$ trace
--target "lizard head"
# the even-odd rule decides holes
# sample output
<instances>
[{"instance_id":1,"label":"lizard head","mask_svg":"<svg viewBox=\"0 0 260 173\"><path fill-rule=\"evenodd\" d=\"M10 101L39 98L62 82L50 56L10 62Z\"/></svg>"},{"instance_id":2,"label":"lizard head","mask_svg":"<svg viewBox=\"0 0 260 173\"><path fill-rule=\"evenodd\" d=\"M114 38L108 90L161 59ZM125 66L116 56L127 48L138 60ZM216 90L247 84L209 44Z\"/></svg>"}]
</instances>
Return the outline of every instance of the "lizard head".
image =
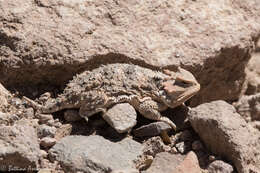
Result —
<instances>
[{"instance_id":1,"label":"lizard head","mask_svg":"<svg viewBox=\"0 0 260 173\"><path fill-rule=\"evenodd\" d=\"M172 108L176 107L180 105L189 99L194 95L200 90L200 85L192 74L188 71L181 68L177 68L179 69L175 72L167 70L164 70L164 73L169 76L162 84L162 90L160 90L161 99L168 107Z\"/></svg>"}]
</instances>

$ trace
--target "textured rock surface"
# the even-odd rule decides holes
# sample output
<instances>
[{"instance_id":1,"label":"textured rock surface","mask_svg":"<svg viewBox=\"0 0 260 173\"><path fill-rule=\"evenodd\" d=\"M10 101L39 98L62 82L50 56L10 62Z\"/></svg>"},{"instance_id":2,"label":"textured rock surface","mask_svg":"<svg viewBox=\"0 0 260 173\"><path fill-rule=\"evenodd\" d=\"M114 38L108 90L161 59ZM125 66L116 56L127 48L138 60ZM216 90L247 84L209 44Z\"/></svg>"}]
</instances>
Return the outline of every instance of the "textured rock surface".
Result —
<instances>
[{"instance_id":1,"label":"textured rock surface","mask_svg":"<svg viewBox=\"0 0 260 173\"><path fill-rule=\"evenodd\" d=\"M98 172L102 173L131 168L134 166L133 161L141 152L142 148L140 144L130 139L126 139L118 143L114 143L107 140L100 136L69 136L64 138L55 145L49 152L52 158L54 157L60 162L62 166L66 171L73 172L79 171L88 172Z\"/></svg>"},{"instance_id":2,"label":"textured rock surface","mask_svg":"<svg viewBox=\"0 0 260 173\"><path fill-rule=\"evenodd\" d=\"M234 169L233 168L230 164L226 163L225 162L220 160L217 160L211 163L210 164L208 168L208 173L233 173Z\"/></svg>"},{"instance_id":3,"label":"textured rock surface","mask_svg":"<svg viewBox=\"0 0 260 173\"><path fill-rule=\"evenodd\" d=\"M37 137L35 129L31 126L29 122L20 120L17 124L16 124L12 126L6 126L4 125L0 126L0 159L1 171L17 168L18 170L21 169L35 169L38 167L38 163L41 155L40 152L40 148L37 139Z\"/></svg>"},{"instance_id":4,"label":"textured rock surface","mask_svg":"<svg viewBox=\"0 0 260 173\"><path fill-rule=\"evenodd\" d=\"M186 157L182 155L173 154L165 153L167 152L164 152L157 154L153 162L150 167L145 173L186 173L190 172L195 173L201 173L201 169L200 169L198 160L196 154L193 152L188 153Z\"/></svg>"},{"instance_id":5,"label":"textured rock surface","mask_svg":"<svg viewBox=\"0 0 260 173\"><path fill-rule=\"evenodd\" d=\"M183 161L184 157L185 156L178 154L180 155L170 154L166 152L162 152L157 154L148 170L144 171L146 173L173 173L177 166Z\"/></svg>"},{"instance_id":6,"label":"textured rock surface","mask_svg":"<svg viewBox=\"0 0 260 173\"><path fill-rule=\"evenodd\" d=\"M191 109L189 119L193 128L199 135L203 141L206 146L214 153L228 159L234 164L236 168L239 173L260 172L260 152L259 137L252 127L248 125L245 121L235 110L233 106L223 101L215 101L210 103L206 103L198 106L195 108Z\"/></svg>"},{"instance_id":7,"label":"textured rock surface","mask_svg":"<svg viewBox=\"0 0 260 173\"><path fill-rule=\"evenodd\" d=\"M0 65L1 81L5 86L34 85L41 83L59 85L72 78L74 74L85 69L91 69L102 63L123 61L148 66L167 66L174 69L178 64L195 73L202 85L202 89L199 95L193 99L196 103L217 99L232 99L237 98L243 83L244 75L243 69L249 58L249 53L253 45L252 39L259 33L260 5L258 0L245 1L241 0L235 1L229 0L213 1L209 4L207 0L187 2L183 1L177 2L173 0L135 1L136 2L107 0L93 1L75 1L61 0L57 1L31 0L21 0L18 4L16 0L0 1L0 34L1 38L0 45ZM211 92L215 89L219 92Z\"/></svg>"},{"instance_id":8,"label":"textured rock surface","mask_svg":"<svg viewBox=\"0 0 260 173\"><path fill-rule=\"evenodd\" d=\"M248 96L242 96L238 102L234 103L234 106L239 114L247 121L249 122L252 121L260 121L260 93L257 94Z\"/></svg>"},{"instance_id":9,"label":"textured rock surface","mask_svg":"<svg viewBox=\"0 0 260 173\"><path fill-rule=\"evenodd\" d=\"M179 165L178 166L176 169L173 173L186 173L190 172L195 173L201 173L201 169L200 168L198 159L195 153L191 151L192 152L189 152L181 164Z\"/></svg>"},{"instance_id":10,"label":"textured rock surface","mask_svg":"<svg viewBox=\"0 0 260 173\"><path fill-rule=\"evenodd\" d=\"M10 94L8 90L7 91L5 87L4 89L4 87L0 82L0 110L1 108L1 107L7 105L8 102L7 101L8 94L9 96Z\"/></svg>"},{"instance_id":11,"label":"textured rock surface","mask_svg":"<svg viewBox=\"0 0 260 173\"><path fill-rule=\"evenodd\" d=\"M128 103L123 103L121 104L117 104L108 110L103 116L103 117L118 133L122 133L126 132L130 130L136 125L137 121L136 122L137 114L133 106L132 106Z\"/></svg>"},{"instance_id":12,"label":"textured rock surface","mask_svg":"<svg viewBox=\"0 0 260 173\"><path fill-rule=\"evenodd\" d=\"M250 95L255 94L260 92L260 54L259 52L254 54L253 53L252 57L249 62L246 69L247 81L247 87L246 94Z\"/></svg>"}]
</instances>

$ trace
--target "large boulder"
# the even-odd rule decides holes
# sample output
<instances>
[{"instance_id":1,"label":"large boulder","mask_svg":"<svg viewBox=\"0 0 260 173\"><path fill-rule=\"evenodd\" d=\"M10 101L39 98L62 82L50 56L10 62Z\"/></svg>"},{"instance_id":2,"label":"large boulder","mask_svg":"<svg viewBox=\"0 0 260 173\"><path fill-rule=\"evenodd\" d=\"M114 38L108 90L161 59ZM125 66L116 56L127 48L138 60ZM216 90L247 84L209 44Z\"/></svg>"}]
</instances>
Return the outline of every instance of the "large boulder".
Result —
<instances>
[{"instance_id":1,"label":"large boulder","mask_svg":"<svg viewBox=\"0 0 260 173\"><path fill-rule=\"evenodd\" d=\"M131 139L126 139L121 141L117 143L114 143L100 136L94 135L92 136L69 136L65 137L58 142L49 152L50 155L53 160L58 160L63 168L67 172L75 172L79 171L89 173L103 173L121 170L134 168L134 162L138 155L142 154L142 146L140 143L136 142Z\"/></svg>"},{"instance_id":2,"label":"large boulder","mask_svg":"<svg viewBox=\"0 0 260 173\"><path fill-rule=\"evenodd\" d=\"M191 109L189 113L189 119L191 124L194 129L198 134L210 151L232 162L236 168L239 173L243 173L260 172L260 146L259 141L260 137L256 130L255 130L238 114L233 106L224 101L213 101L213 102L202 104L196 107Z\"/></svg>"},{"instance_id":3,"label":"large boulder","mask_svg":"<svg viewBox=\"0 0 260 173\"><path fill-rule=\"evenodd\" d=\"M41 158L40 148L37 137L36 131L30 121L21 120L12 126L0 125L0 158L1 171L17 171L22 170L27 171L38 170L39 162Z\"/></svg>"},{"instance_id":4,"label":"large boulder","mask_svg":"<svg viewBox=\"0 0 260 173\"><path fill-rule=\"evenodd\" d=\"M259 33L260 23L260 0L247 1L239 0L235 1L229 0L213 0L209 4L207 0L197 1L153 0L137 1L124 1L102 0L97 1L83 0L79 1L65 0L52 1L48 0L20 0L18 4L17 0L0 1L0 66L1 82L8 87L31 86L39 87L42 83L44 88L51 85L60 86L67 82L72 76L81 71L94 68L102 64L116 62L125 62L137 64L155 69L162 67L174 70L178 66L182 66L195 74L202 86L200 93L193 100L193 104L219 99L225 99L229 100L237 98L243 85L245 76L244 71L245 65L249 59L254 40Z\"/></svg>"}]
</instances>

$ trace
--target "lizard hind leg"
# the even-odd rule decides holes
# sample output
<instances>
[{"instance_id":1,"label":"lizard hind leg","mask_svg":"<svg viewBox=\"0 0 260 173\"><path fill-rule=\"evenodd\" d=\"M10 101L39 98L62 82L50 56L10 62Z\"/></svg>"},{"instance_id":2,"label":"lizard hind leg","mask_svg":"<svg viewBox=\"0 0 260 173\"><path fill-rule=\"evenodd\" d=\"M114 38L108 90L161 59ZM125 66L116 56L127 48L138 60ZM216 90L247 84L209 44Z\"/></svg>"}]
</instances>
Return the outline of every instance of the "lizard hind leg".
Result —
<instances>
[{"instance_id":1,"label":"lizard hind leg","mask_svg":"<svg viewBox=\"0 0 260 173\"><path fill-rule=\"evenodd\" d=\"M103 115L106 111L106 110L107 109L103 108L90 109L86 106L81 106L83 107L80 107L79 111L79 115L82 117L88 122L88 118L93 115L97 113L102 112Z\"/></svg>"},{"instance_id":2,"label":"lizard hind leg","mask_svg":"<svg viewBox=\"0 0 260 173\"><path fill-rule=\"evenodd\" d=\"M151 99L147 100L146 100L137 105L137 108L140 113L146 118L153 120L156 120L164 122L170 125L175 132L176 130L176 125L168 118L164 116L163 117L159 111L159 110L164 110L164 108L162 109L161 106L165 106Z\"/></svg>"}]
</instances>

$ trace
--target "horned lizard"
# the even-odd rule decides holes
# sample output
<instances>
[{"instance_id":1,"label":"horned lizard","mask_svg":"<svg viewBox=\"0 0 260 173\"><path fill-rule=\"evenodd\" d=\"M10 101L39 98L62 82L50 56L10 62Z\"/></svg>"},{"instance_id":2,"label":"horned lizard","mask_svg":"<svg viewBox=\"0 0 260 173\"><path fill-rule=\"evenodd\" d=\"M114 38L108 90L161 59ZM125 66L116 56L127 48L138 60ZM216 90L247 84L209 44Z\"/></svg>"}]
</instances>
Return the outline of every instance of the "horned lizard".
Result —
<instances>
[{"instance_id":1,"label":"horned lizard","mask_svg":"<svg viewBox=\"0 0 260 173\"><path fill-rule=\"evenodd\" d=\"M50 103L46 103L41 105L25 97L24 98L30 105L42 113L52 113L60 110L74 108L78 108L80 116L88 120L88 117L99 112L104 112L114 104L126 102L130 104L144 116L149 119L163 121L169 124L173 129L177 129L175 125L169 118L162 116L160 112L166 110L168 107L173 108L183 103L194 95L200 90L200 86L193 75L189 72L179 67L175 72L169 70L157 71L131 64L116 63L114 64L104 65L91 71L86 71L74 77L67 85L62 94L61 94Z\"/></svg>"}]
</instances>

